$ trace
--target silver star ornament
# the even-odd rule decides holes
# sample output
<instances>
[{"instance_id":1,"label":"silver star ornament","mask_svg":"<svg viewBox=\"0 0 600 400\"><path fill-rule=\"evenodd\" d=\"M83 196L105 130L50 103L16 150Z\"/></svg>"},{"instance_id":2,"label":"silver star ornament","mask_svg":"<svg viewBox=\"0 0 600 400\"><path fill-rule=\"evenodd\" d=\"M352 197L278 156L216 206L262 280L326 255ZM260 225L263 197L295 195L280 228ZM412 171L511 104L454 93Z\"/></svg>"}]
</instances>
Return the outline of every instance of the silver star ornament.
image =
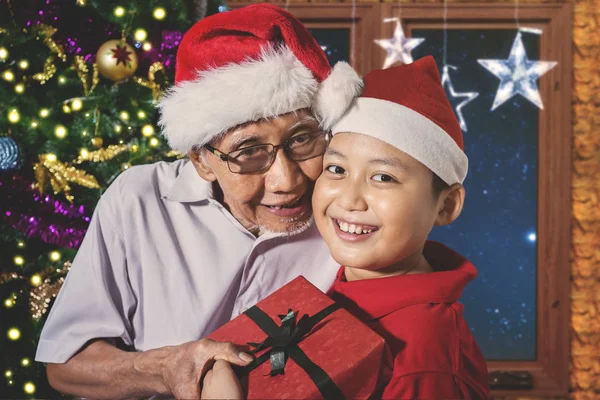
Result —
<instances>
[{"instance_id":1,"label":"silver star ornament","mask_svg":"<svg viewBox=\"0 0 600 400\"><path fill-rule=\"evenodd\" d=\"M383 69L388 68L397 62L400 62L404 64L409 64L413 62L413 59L411 54L412 50L422 43L426 39L422 38L407 38L404 33L400 21L396 21L396 25L393 37L390 39L382 39L374 40L375 43L386 50L387 54L384 62Z\"/></svg>"},{"instance_id":2,"label":"silver star ornament","mask_svg":"<svg viewBox=\"0 0 600 400\"><path fill-rule=\"evenodd\" d=\"M518 94L520 94L539 108L543 110L543 105L536 82L541 76L557 65L557 62L539 61L532 61L528 59L522 40L521 32L518 32L513 44L508 59L504 60L486 59L481 59L477 62L501 80L491 110L491 112L507 101Z\"/></svg>"}]
</instances>

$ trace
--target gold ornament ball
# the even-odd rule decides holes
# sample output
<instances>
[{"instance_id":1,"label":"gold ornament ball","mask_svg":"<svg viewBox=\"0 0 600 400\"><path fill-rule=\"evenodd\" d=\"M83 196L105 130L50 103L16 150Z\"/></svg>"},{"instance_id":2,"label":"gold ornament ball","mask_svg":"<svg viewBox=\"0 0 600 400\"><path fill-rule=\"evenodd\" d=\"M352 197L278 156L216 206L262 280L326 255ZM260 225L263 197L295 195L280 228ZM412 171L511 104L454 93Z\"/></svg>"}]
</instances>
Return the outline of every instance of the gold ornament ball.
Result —
<instances>
[{"instance_id":1,"label":"gold ornament ball","mask_svg":"<svg viewBox=\"0 0 600 400\"><path fill-rule=\"evenodd\" d=\"M96 57L96 61L100 74L109 79L115 81L120 81L130 77L134 74L138 67L138 59L134 48L122 40L109 40L99 47Z\"/></svg>"},{"instance_id":2,"label":"gold ornament ball","mask_svg":"<svg viewBox=\"0 0 600 400\"><path fill-rule=\"evenodd\" d=\"M95 137L91 139L92 146L93 145L98 148L102 147L103 143L103 139L100 137Z\"/></svg>"}]
</instances>

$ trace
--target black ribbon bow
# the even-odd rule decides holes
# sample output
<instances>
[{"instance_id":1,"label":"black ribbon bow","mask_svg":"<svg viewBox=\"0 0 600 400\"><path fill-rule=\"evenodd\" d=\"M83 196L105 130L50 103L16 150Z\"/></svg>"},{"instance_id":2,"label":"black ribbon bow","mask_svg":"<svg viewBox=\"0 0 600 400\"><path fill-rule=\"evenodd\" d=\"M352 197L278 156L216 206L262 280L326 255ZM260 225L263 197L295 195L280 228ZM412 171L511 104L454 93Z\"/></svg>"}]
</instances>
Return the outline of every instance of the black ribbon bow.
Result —
<instances>
[{"instance_id":1,"label":"black ribbon bow","mask_svg":"<svg viewBox=\"0 0 600 400\"><path fill-rule=\"evenodd\" d=\"M343 399L344 395L327 374L327 373L311 360L297 344L314 328L316 324L341 307L334 303L312 316L304 314L296 324L296 314L290 308L287 314L278 316L282 322L280 327L256 305L243 312L267 334L267 338L259 343L247 343L253 348L252 353L256 353L266 349L270 349L241 370L237 369L238 375L245 375L270 359L271 364L270 376L284 374L285 366L288 357L292 358L298 365L306 371L325 399Z\"/></svg>"}]
</instances>

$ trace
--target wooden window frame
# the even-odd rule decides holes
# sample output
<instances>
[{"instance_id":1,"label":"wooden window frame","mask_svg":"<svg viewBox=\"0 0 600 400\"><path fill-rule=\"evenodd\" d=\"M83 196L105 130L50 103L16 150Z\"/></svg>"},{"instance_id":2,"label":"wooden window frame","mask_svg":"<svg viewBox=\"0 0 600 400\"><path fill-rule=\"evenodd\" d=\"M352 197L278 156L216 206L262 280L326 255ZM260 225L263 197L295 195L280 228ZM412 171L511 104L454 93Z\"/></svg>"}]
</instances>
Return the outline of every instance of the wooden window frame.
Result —
<instances>
[{"instance_id":1,"label":"wooden window frame","mask_svg":"<svg viewBox=\"0 0 600 400\"><path fill-rule=\"evenodd\" d=\"M518 395L551 396L563 396L568 394L569 331L570 311L569 297L571 217L571 149L572 126L571 120L572 66L572 4L519 4L519 20L521 26L543 28L543 33L540 37L540 59L558 61L558 65L540 78L538 85L545 109L539 111L538 132L538 183L537 228L536 361L488 361L493 396ZM349 27L357 43L351 43L351 65L362 75L371 70L382 67L386 52L373 43L374 39L393 37L394 23L383 23L384 18L399 17L408 36L415 29L443 29L444 5L439 3L356 3L354 10L351 3L293 3L287 4L288 10L299 18L308 28L334 28ZM516 29L515 4L481 3L448 3L447 12L447 28L481 28ZM502 389L505 378L520 375L531 376L529 389ZM238 8L252 3L230 3L232 8ZM286 3L275 2L284 8Z\"/></svg>"}]
</instances>

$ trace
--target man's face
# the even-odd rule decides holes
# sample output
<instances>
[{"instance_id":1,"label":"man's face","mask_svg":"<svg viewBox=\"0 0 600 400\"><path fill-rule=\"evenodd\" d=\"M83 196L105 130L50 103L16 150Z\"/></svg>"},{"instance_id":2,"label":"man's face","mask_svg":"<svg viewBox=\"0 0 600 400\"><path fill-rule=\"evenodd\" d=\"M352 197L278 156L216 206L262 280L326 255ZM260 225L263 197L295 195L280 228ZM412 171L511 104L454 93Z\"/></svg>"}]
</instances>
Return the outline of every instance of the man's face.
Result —
<instances>
[{"instance_id":1,"label":"man's face","mask_svg":"<svg viewBox=\"0 0 600 400\"><path fill-rule=\"evenodd\" d=\"M429 233L436 221L440 205L432 193L432 171L407 154L388 144L368 136L359 134L341 133L334 136L324 157L323 172L315 187L313 201L315 221L335 260L342 265L353 268L383 271L384 268L392 268L400 263L411 263L418 257Z\"/></svg>"},{"instance_id":2,"label":"man's face","mask_svg":"<svg viewBox=\"0 0 600 400\"><path fill-rule=\"evenodd\" d=\"M223 203L245 228L254 233L261 233L267 231L292 233L306 226L312 215L311 199L315 181L321 173L323 156L319 156L305 161L294 161L288 158L283 149L278 149L273 164L267 169L259 172L240 174L231 172L227 163L208 151L203 156L205 160L192 158L201 176L206 179L216 180L223 194ZM227 133L223 138L211 145L225 154L247 147L259 144L268 144L279 145L296 136L318 130L318 122L305 110L287 114L269 120L244 125ZM204 162L210 173L203 173L199 167L198 162Z\"/></svg>"}]
</instances>

